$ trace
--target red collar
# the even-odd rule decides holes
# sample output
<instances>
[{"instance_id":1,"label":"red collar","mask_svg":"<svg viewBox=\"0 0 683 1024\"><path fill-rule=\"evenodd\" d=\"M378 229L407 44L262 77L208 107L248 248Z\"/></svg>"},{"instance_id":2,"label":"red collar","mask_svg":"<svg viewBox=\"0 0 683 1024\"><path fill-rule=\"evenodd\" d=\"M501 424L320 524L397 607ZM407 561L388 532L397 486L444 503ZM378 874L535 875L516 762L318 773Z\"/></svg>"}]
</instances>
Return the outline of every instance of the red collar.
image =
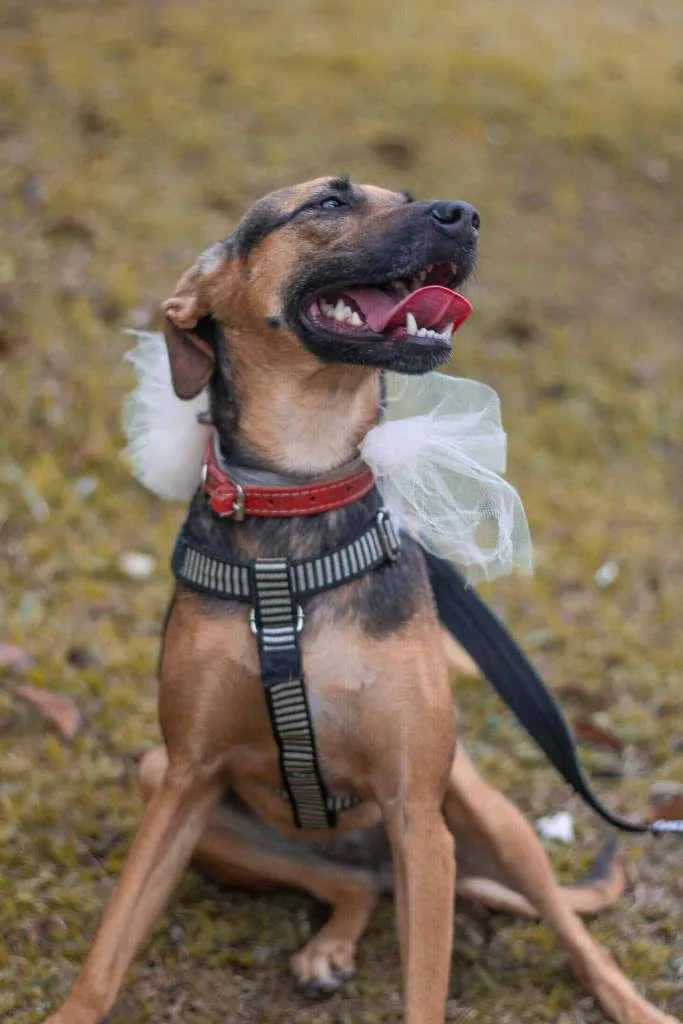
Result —
<instances>
[{"instance_id":1,"label":"red collar","mask_svg":"<svg viewBox=\"0 0 683 1024\"><path fill-rule=\"evenodd\" d=\"M256 484L239 484L220 466L215 449L215 441L212 435L207 446L202 474L203 489L209 500L209 504L216 515L242 521L248 516L277 518L316 514L341 508L362 499L374 486L374 478L370 469L364 465L343 476L321 482L298 485L271 486Z\"/></svg>"}]
</instances>

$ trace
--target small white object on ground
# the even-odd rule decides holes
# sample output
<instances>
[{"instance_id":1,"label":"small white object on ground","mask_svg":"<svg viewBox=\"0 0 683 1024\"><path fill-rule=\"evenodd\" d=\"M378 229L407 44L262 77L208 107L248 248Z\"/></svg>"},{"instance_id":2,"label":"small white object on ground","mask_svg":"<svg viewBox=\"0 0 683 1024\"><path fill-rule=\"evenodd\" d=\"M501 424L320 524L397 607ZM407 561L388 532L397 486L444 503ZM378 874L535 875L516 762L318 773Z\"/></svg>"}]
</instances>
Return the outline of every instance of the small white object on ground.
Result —
<instances>
[{"instance_id":1,"label":"small white object on ground","mask_svg":"<svg viewBox=\"0 0 683 1024\"><path fill-rule=\"evenodd\" d=\"M536 823L538 831L542 837L568 843L574 841L574 828L572 814L566 811L562 811L555 814L539 819Z\"/></svg>"},{"instance_id":2,"label":"small white object on ground","mask_svg":"<svg viewBox=\"0 0 683 1024\"><path fill-rule=\"evenodd\" d=\"M119 559L119 568L125 575L133 579L148 579L152 574L156 566L156 560L151 556L141 552L129 551L122 554Z\"/></svg>"},{"instance_id":3,"label":"small white object on ground","mask_svg":"<svg viewBox=\"0 0 683 1024\"><path fill-rule=\"evenodd\" d=\"M619 576L620 568L619 564L615 561L607 561L596 571L594 579L597 586L601 588L607 587L613 584Z\"/></svg>"}]
</instances>

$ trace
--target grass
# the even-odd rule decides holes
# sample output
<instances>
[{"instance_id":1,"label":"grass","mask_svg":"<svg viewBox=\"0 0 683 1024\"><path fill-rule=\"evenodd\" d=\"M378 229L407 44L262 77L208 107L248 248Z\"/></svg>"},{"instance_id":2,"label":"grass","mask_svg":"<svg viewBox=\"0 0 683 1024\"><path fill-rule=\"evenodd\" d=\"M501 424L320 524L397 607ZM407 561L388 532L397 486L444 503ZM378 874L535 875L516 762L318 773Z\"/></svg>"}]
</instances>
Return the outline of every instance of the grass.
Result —
<instances>
[{"instance_id":1,"label":"grass","mask_svg":"<svg viewBox=\"0 0 683 1024\"><path fill-rule=\"evenodd\" d=\"M168 554L182 511L142 493L120 460L120 407L131 378L123 363L125 325L154 323L157 305L200 248L227 233L249 201L272 187L331 171L432 195L467 197L483 212L482 257L472 296L477 312L459 337L452 372L487 381L499 390L510 441L510 477L524 497L535 541L537 575L498 583L487 592L551 682L609 695L603 721L628 741L630 772L625 779L599 781L606 798L623 811L644 810L651 780L683 780L682 504L681 205L683 65L679 45L683 20L679 0L559 3L555 0L428 0L410 5L333 0L149 2L67 0L51 5L5 0L0 95L0 176L6 229L0 259L0 559L0 639L28 648L35 660L24 680L73 696L86 716L82 735L68 747L11 694L12 675L0 677L0 1019L9 1024L37 1022L58 1001L81 961L139 817L134 758L157 740L153 676L159 628L169 587ZM359 977L346 996L312 1009L294 994L284 966L316 912L306 897L226 894L192 873L134 966L112 1020L209 1022L234 1021L399 1021L399 980L391 907L382 908L362 949ZM449 1018L455 1020L598 1022L603 1018L579 990L543 926L458 912ZM673 841L628 841L633 890L592 927L655 1001L676 1013L682 1010L680 846ZM482 768L536 817L569 806L577 815L578 843L552 852L563 878L576 878L600 839L597 822L573 800L481 682L457 687L469 743ZM134 582L119 572L119 555L132 549L153 555L158 568L148 581ZM594 574L607 559L621 566L613 586L596 588Z\"/></svg>"}]
</instances>

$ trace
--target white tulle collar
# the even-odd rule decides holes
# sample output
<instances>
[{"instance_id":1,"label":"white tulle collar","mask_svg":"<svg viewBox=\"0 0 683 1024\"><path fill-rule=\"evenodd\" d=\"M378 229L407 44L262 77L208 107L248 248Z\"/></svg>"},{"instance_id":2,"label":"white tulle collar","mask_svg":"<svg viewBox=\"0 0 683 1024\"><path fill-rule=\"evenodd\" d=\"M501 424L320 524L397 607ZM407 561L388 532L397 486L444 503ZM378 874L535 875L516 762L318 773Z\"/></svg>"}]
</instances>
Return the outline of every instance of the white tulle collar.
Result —
<instances>
[{"instance_id":1,"label":"white tulle collar","mask_svg":"<svg viewBox=\"0 0 683 1024\"><path fill-rule=\"evenodd\" d=\"M416 378L386 373L387 402L385 419L367 433L359 453L373 471L383 499L399 526L433 552L458 564L471 581L489 580L507 574L516 566L526 572L532 571L531 541L523 505L515 489L500 476L506 469L506 436L501 426L500 405L496 392L482 383L435 373ZM198 486L203 455L210 427L199 422L199 414L208 411L208 394L204 392L190 402L181 401L173 391L165 343L162 334L132 331L138 342L128 356L135 369L139 384L126 403L123 422L128 441L125 453L137 480L157 495L168 500L189 501Z\"/></svg>"}]
</instances>

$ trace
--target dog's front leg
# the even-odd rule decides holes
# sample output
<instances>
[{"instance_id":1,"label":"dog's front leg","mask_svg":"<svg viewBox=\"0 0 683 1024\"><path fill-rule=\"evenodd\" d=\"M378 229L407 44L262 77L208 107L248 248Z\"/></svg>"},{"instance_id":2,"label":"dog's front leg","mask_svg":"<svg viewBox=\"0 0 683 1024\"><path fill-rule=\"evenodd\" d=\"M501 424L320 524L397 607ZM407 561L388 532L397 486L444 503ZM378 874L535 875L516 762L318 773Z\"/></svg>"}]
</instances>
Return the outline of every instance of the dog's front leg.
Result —
<instances>
[{"instance_id":1,"label":"dog's front leg","mask_svg":"<svg viewBox=\"0 0 683 1024\"><path fill-rule=\"evenodd\" d=\"M395 875L395 899L404 988L404 1013L406 1024L439 1024L443 1022L447 997L453 932L453 908L455 877L454 841L442 815L441 806L432 795L410 795L384 808L385 821L391 844Z\"/></svg>"},{"instance_id":2,"label":"dog's front leg","mask_svg":"<svg viewBox=\"0 0 683 1024\"><path fill-rule=\"evenodd\" d=\"M380 806L391 847L394 870L396 913L404 992L404 1017L406 1024L443 1024L447 997L452 946L455 875L454 838L444 819L443 805L455 748L456 732L447 677L437 665L422 673L416 664L407 700L399 701L396 697L401 677L398 670L393 680L393 714L374 717L374 750L379 756L374 765L375 795Z\"/></svg>"},{"instance_id":3,"label":"dog's front leg","mask_svg":"<svg viewBox=\"0 0 683 1024\"><path fill-rule=\"evenodd\" d=\"M113 1005L126 969L164 906L189 861L195 846L222 791L222 787L215 775L208 775L205 768L170 767L163 782L148 805L89 955L64 1004L47 1020L46 1024L99 1024Z\"/></svg>"}]
</instances>

